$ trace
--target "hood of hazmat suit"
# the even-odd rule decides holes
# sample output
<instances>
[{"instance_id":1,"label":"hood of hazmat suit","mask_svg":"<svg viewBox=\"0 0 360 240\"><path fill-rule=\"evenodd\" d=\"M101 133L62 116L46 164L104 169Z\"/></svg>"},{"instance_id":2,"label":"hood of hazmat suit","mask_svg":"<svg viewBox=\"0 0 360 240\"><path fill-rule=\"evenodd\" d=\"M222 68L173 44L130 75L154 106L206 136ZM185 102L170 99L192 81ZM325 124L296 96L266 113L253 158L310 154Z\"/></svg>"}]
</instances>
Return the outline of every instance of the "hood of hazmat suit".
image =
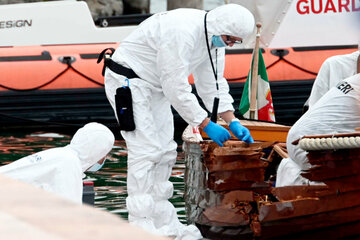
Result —
<instances>
[{"instance_id":1,"label":"hood of hazmat suit","mask_svg":"<svg viewBox=\"0 0 360 240\"><path fill-rule=\"evenodd\" d=\"M113 147L115 139L113 134L108 128L101 124L97 123L89 123L84 126L77 131L73 137L69 145L70 148L76 151L81 163L82 171L86 171L88 168L92 166L98 161L107 155Z\"/></svg>"},{"instance_id":2,"label":"hood of hazmat suit","mask_svg":"<svg viewBox=\"0 0 360 240\"><path fill-rule=\"evenodd\" d=\"M239 5L235 4L227 4L209 11L207 18L207 27L209 35L227 35L237 37L239 37L243 39L253 32L255 23L254 18L251 12L247 9Z\"/></svg>"},{"instance_id":3,"label":"hood of hazmat suit","mask_svg":"<svg viewBox=\"0 0 360 240\"><path fill-rule=\"evenodd\" d=\"M103 125L96 123L89 123L77 131L73 137L70 144L64 147L55 148L42 151L20 159L4 166L0 167L0 173L10 177L33 185L77 203L82 203L82 191L83 187L82 180L82 176L84 171L109 153L113 146L114 142L114 136L110 130Z\"/></svg>"},{"instance_id":4,"label":"hood of hazmat suit","mask_svg":"<svg viewBox=\"0 0 360 240\"><path fill-rule=\"evenodd\" d=\"M218 96L220 100L218 112L233 111L233 99L229 93L229 86L224 76L225 58L225 48L218 48L212 47L210 51L218 74L219 91L216 90L216 84L208 53L205 35L204 17L206 12L202 10L192 9L177 9L170 11L156 14L141 23L120 45L113 55L113 60L133 70L143 81L131 80L130 85L151 86L153 91L163 92L170 103L187 123L193 126L198 126L207 116L207 112L201 107L196 98L191 92L192 88L188 81L188 77L193 74L197 92L207 108L211 113L214 97ZM208 42L210 47L212 36L225 34L237 37L246 38L254 29L255 22L253 16L249 10L237 4L227 4L211 10L207 16ZM116 78L116 74L108 71L107 79Z\"/></svg>"}]
</instances>

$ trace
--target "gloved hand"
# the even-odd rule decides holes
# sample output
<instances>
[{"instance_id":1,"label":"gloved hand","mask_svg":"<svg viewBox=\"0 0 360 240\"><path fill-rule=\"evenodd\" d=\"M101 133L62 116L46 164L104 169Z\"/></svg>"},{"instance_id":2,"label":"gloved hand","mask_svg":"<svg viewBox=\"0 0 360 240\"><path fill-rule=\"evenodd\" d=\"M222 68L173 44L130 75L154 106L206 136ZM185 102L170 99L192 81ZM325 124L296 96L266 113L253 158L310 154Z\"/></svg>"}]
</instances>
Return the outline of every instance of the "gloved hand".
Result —
<instances>
[{"instance_id":1,"label":"gloved hand","mask_svg":"<svg viewBox=\"0 0 360 240\"><path fill-rule=\"evenodd\" d=\"M228 130L221 126L211 121L210 121L207 126L203 129L208 136L215 142L220 146L224 146L223 145L222 143L231 138L231 135Z\"/></svg>"},{"instance_id":2,"label":"gloved hand","mask_svg":"<svg viewBox=\"0 0 360 240\"><path fill-rule=\"evenodd\" d=\"M229 126L230 131L240 140L244 141L248 143L253 143L254 141L251 135L250 134L249 130L245 127L241 125L239 121L233 121Z\"/></svg>"}]
</instances>

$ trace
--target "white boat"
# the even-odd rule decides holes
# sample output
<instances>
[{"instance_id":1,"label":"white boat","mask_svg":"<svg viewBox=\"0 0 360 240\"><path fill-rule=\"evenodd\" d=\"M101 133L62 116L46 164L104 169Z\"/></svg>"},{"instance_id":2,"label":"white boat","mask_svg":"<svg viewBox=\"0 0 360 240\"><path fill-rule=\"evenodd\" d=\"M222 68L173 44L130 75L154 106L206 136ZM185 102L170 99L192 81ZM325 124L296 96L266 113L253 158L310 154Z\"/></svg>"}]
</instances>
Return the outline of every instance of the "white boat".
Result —
<instances>
[{"instance_id":1,"label":"white boat","mask_svg":"<svg viewBox=\"0 0 360 240\"><path fill-rule=\"evenodd\" d=\"M107 27L95 26L86 2L70 1L52 1L22 4L0 5L0 122L3 126L25 124L73 124L94 121L105 123L115 123L114 115L104 93L101 71L102 66L95 62L100 51L108 47L116 47L137 25L114 26L110 23L117 17L101 18L109 23ZM349 53L357 49L357 36L356 25L350 24L359 13L360 3L353 1L345 1L340 7L330 0L267 1L238 0L233 1L244 5L254 12L257 21L262 21L261 44L271 86L276 119L279 123L292 124L300 117L303 105L308 97L315 76L323 61L328 57L333 55ZM238 107L242 90L250 65L254 35L245 41L243 45L235 49L227 49L225 75L229 82L231 93L235 99L235 107ZM141 21L145 17L134 17ZM183 123L178 116L179 123Z\"/></svg>"}]
</instances>

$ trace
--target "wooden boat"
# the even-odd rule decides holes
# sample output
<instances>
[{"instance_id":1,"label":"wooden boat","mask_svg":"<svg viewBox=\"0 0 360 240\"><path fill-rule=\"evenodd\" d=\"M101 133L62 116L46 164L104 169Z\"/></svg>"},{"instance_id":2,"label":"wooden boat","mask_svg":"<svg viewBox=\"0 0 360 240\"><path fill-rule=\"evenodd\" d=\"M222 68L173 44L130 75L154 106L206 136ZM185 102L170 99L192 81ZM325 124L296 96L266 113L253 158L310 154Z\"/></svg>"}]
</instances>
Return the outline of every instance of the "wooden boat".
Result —
<instances>
[{"instance_id":1,"label":"wooden boat","mask_svg":"<svg viewBox=\"0 0 360 240\"><path fill-rule=\"evenodd\" d=\"M189 141L183 135L186 165L185 180L186 184L185 191L186 212L190 221L198 226L205 238L212 239L337 239L348 238L352 239L360 236L359 224L360 220L360 202L359 195L360 187L358 183L360 179L359 146L352 148L347 147L339 149L323 149L309 150L308 157L311 164L315 166L302 175L310 180L323 182L327 185L321 185L274 187L274 174L276 174L276 166L282 158L287 156L285 146L274 141L258 142L249 145L240 141L230 141L223 148L210 141L199 142ZM360 135L355 133L346 135L353 138ZM340 139L344 135L334 136L329 137ZM320 139L325 136L310 136Z\"/></svg>"}]
</instances>

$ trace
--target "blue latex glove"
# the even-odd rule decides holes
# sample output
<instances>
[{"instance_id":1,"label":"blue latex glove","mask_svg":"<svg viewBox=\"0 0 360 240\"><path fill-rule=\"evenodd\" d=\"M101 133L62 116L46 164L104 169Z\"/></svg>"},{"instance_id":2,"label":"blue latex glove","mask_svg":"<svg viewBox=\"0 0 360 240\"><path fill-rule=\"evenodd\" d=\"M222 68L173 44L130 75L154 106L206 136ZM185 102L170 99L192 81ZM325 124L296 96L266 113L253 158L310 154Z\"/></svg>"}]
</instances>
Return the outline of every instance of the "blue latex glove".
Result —
<instances>
[{"instance_id":1,"label":"blue latex glove","mask_svg":"<svg viewBox=\"0 0 360 240\"><path fill-rule=\"evenodd\" d=\"M240 140L244 141L248 143L253 143L254 141L251 135L250 134L249 130L245 127L241 125L239 121L233 121L229 126L230 131Z\"/></svg>"},{"instance_id":2,"label":"blue latex glove","mask_svg":"<svg viewBox=\"0 0 360 240\"><path fill-rule=\"evenodd\" d=\"M220 146L224 146L223 145L222 143L231 138L231 135L228 130L221 126L211 121L210 121L207 126L203 129L208 136L215 142Z\"/></svg>"}]
</instances>

